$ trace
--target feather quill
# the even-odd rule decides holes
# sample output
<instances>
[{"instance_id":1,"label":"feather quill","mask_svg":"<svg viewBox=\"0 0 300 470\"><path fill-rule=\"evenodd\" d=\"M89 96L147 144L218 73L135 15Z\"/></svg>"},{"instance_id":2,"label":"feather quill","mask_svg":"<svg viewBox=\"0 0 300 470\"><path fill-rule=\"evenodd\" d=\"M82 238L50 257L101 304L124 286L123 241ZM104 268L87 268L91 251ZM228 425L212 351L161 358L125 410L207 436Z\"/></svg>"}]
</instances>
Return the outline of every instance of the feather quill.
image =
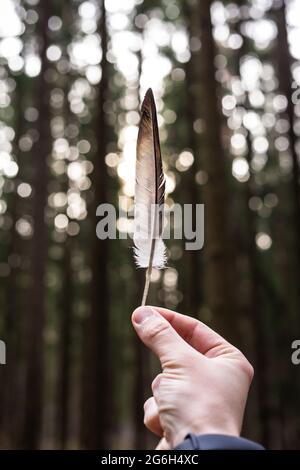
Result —
<instances>
[{"instance_id":1,"label":"feather quill","mask_svg":"<svg viewBox=\"0 0 300 470\"><path fill-rule=\"evenodd\" d=\"M134 236L133 234L135 260L138 267L147 268L146 273L145 285L141 305L145 305L150 283L152 268L162 269L166 264L166 248L162 238L164 214L163 214L165 194L165 177L163 172L155 103L153 93L150 88L146 94L141 109L141 115L137 143L136 168L135 203L134 220Z\"/></svg>"}]
</instances>

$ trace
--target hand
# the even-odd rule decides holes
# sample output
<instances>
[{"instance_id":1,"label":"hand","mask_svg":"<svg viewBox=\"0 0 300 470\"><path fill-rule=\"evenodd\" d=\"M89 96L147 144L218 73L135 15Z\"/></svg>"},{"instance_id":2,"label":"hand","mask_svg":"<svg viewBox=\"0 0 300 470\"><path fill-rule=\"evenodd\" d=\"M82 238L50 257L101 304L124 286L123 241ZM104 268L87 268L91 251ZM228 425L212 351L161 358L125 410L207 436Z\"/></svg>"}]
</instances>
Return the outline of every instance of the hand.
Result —
<instances>
[{"instance_id":1,"label":"hand","mask_svg":"<svg viewBox=\"0 0 300 470\"><path fill-rule=\"evenodd\" d=\"M172 449L182 442L188 433L200 434L217 433L238 436L241 430L245 405L249 389L253 376L253 369L251 365L242 353L223 338L204 324L192 318L166 309L155 307L140 307L133 312L132 319L133 325L140 338L160 359L162 371L154 380L152 384L153 396L146 401L144 407L144 420L146 427L162 438L157 449Z\"/></svg>"}]
</instances>

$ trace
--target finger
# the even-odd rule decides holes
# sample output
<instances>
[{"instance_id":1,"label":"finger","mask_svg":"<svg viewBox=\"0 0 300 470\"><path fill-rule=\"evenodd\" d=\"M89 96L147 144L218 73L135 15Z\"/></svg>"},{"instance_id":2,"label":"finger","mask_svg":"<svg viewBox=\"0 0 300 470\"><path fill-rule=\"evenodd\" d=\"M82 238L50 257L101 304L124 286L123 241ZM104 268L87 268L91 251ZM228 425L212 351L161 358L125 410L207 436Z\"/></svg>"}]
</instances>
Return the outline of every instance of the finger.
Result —
<instances>
[{"instance_id":1,"label":"finger","mask_svg":"<svg viewBox=\"0 0 300 470\"><path fill-rule=\"evenodd\" d=\"M157 446L156 445L156 450L171 450L171 448L166 439L163 437L159 442Z\"/></svg>"},{"instance_id":2,"label":"finger","mask_svg":"<svg viewBox=\"0 0 300 470\"><path fill-rule=\"evenodd\" d=\"M159 307L154 307L172 326L181 337L196 350L206 356L211 358L220 356L220 355L236 353L238 350L228 342L220 335L203 323L191 317L166 309Z\"/></svg>"},{"instance_id":3,"label":"finger","mask_svg":"<svg viewBox=\"0 0 300 470\"><path fill-rule=\"evenodd\" d=\"M159 417L158 408L155 400L154 397L151 397L145 402L144 407L144 423L147 428L153 433L161 437L163 436L163 429L162 429Z\"/></svg>"},{"instance_id":4,"label":"finger","mask_svg":"<svg viewBox=\"0 0 300 470\"><path fill-rule=\"evenodd\" d=\"M181 360L185 352L190 351L190 347L174 329L166 318L156 311L154 307L140 307L134 311L132 317L132 322L135 329L140 338L144 343L148 347L157 355L161 362L163 368L178 362L178 360Z\"/></svg>"}]
</instances>

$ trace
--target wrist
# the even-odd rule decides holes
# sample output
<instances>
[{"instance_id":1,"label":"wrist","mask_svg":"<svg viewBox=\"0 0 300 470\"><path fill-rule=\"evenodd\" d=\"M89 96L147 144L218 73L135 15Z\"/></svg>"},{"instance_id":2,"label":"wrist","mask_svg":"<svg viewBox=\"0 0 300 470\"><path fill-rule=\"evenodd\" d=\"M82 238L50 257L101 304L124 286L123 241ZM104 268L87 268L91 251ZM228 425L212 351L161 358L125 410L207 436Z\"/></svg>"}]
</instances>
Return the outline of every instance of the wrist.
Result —
<instances>
[{"instance_id":1,"label":"wrist","mask_svg":"<svg viewBox=\"0 0 300 470\"><path fill-rule=\"evenodd\" d=\"M240 426L235 422L231 419L226 420L226 419L214 423L212 419L207 422L202 420L198 422L194 422L192 423L188 432L196 435L213 434L227 435L236 437L240 437Z\"/></svg>"},{"instance_id":2,"label":"wrist","mask_svg":"<svg viewBox=\"0 0 300 470\"><path fill-rule=\"evenodd\" d=\"M188 425L181 427L176 433L172 433L174 437L169 441L171 448L173 448L180 444L186 437L189 433L197 436L206 435L213 435L211 434L236 437L240 437L240 431L238 427L232 422L227 422L217 424L201 422L202 423L192 423Z\"/></svg>"},{"instance_id":3,"label":"wrist","mask_svg":"<svg viewBox=\"0 0 300 470\"><path fill-rule=\"evenodd\" d=\"M189 424L189 428L188 432L194 434L198 435L205 434L221 434L230 436L239 437L241 432L241 420L237 418L235 414L232 409L228 409L228 407L215 407L212 409L209 407L204 413L200 413L191 420Z\"/></svg>"}]
</instances>

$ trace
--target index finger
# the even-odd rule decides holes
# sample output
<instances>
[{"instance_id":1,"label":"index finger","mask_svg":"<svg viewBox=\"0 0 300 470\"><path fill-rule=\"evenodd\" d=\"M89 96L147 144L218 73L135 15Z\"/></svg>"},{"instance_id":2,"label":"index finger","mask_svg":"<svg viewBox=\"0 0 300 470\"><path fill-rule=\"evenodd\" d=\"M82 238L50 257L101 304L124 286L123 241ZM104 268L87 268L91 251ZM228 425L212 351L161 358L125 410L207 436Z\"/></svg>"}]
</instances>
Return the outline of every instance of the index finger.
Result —
<instances>
[{"instance_id":1,"label":"index finger","mask_svg":"<svg viewBox=\"0 0 300 470\"><path fill-rule=\"evenodd\" d=\"M206 356L211 358L220 356L226 354L232 354L238 351L235 347L225 340L224 338L202 322L194 318L163 308L154 306L154 308L167 320L181 337L196 350Z\"/></svg>"}]
</instances>

